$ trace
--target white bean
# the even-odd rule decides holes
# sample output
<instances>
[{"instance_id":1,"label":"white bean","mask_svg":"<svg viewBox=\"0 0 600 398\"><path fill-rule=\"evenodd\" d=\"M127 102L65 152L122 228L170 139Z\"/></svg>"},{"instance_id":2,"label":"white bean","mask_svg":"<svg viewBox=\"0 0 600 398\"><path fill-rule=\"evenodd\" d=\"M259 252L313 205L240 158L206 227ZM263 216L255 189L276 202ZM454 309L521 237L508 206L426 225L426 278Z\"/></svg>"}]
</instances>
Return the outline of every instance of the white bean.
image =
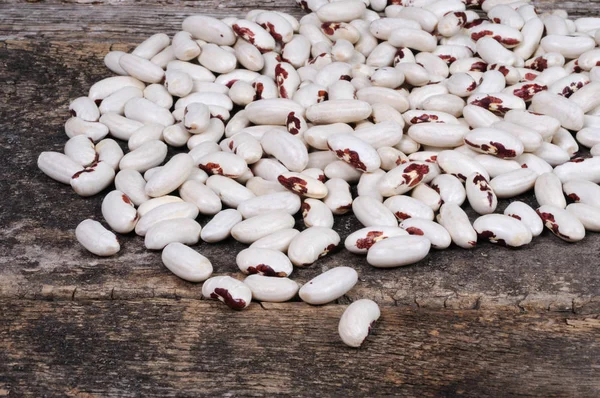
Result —
<instances>
[{"instance_id":1,"label":"white bean","mask_svg":"<svg viewBox=\"0 0 600 398\"><path fill-rule=\"evenodd\" d=\"M170 243L177 242L189 245L197 244L200 238L201 226L195 220L188 218L175 218L157 222L153 226L149 228L145 235L144 243L146 248L152 250L160 250Z\"/></svg>"},{"instance_id":2,"label":"white bean","mask_svg":"<svg viewBox=\"0 0 600 398\"><path fill-rule=\"evenodd\" d=\"M362 299L354 302L346 308L340 320L338 327L338 332L343 342L350 347L360 347L364 342L370 333L371 329L380 316L380 311L378 305L371 300L366 299Z\"/></svg>"},{"instance_id":3,"label":"white bean","mask_svg":"<svg viewBox=\"0 0 600 398\"><path fill-rule=\"evenodd\" d=\"M202 282L209 278L213 271L212 263L205 257L193 249L179 242L169 243L162 251L161 258L164 265L174 274L180 278L190 282Z\"/></svg>"},{"instance_id":4,"label":"white bean","mask_svg":"<svg viewBox=\"0 0 600 398\"><path fill-rule=\"evenodd\" d=\"M233 227L242 221L242 216L236 209L227 209L217 213L210 222L205 225L201 232L201 239L206 242L213 243L221 241L229 237Z\"/></svg>"},{"instance_id":5,"label":"white bean","mask_svg":"<svg viewBox=\"0 0 600 398\"><path fill-rule=\"evenodd\" d=\"M511 247L519 247L530 243L532 239L532 233L526 224L513 217L499 214L487 214L476 219L473 226L481 238L486 239L493 243L497 243Z\"/></svg>"},{"instance_id":6,"label":"white bean","mask_svg":"<svg viewBox=\"0 0 600 398\"><path fill-rule=\"evenodd\" d=\"M77 194L81 196L92 196L100 192L109 186L113 181L115 177L115 170L107 163L99 161L77 172L70 178L70 185Z\"/></svg>"},{"instance_id":7,"label":"white bean","mask_svg":"<svg viewBox=\"0 0 600 398\"><path fill-rule=\"evenodd\" d=\"M101 208L103 217L112 229L116 232L124 234L131 232L134 229L139 217L134 205L128 196L121 191L115 190L107 194L103 200Z\"/></svg>"},{"instance_id":8,"label":"white bean","mask_svg":"<svg viewBox=\"0 0 600 398\"><path fill-rule=\"evenodd\" d=\"M287 278L277 278L255 274L247 276L244 282L252 292L252 298L258 301L265 302L283 302L291 300L297 293L300 287L295 281Z\"/></svg>"},{"instance_id":9,"label":"white bean","mask_svg":"<svg viewBox=\"0 0 600 398\"><path fill-rule=\"evenodd\" d=\"M78 225L75 231L76 238L85 249L98 256L110 256L116 254L120 249L119 243L115 234L107 230L98 222L87 218Z\"/></svg>"},{"instance_id":10,"label":"white bean","mask_svg":"<svg viewBox=\"0 0 600 398\"><path fill-rule=\"evenodd\" d=\"M288 248L288 257L295 266L304 267L312 264L320 258L325 256L337 247L340 242L340 237L335 231L329 228L321 227L311 227L306 229L292 239Z\"/></svg>"},{"instance_id":11,"label":"white bean","mask_svg":"<svg viewBox=\"0 0 600 398\"><path fill-rule=\"evenodd\" d=\"M367 262L371 265L378 268L389 268L402 266L416 263L426 257L430 250L431 244L429 240L425 237L416 235L410 235L408 236L396 236L377 242L368 250L367 257Z\"/></svg>"},{"instance_id":12,"label":"white bean","mask_svg":"<svg viewBox=\"0 0 600 398\"><path fill-rule=\"evenodd\" d=\"M470 249L475 247L477 243L477 233L473 228L466 214L458 205L450 203L446 203L441 206L437 220L449 233L454 243L458 246L466 249Z\"/></svg>"},{"instance_id":13,"label":"white bean","mask_svg":"<svg viewBox=\"0 0 600 398\"><path fill-rule=\"evenodd\" d=\"M231 235L240 242L250 244L259 239L283 229L292 228L296 222L291 215L282 211L274 211L266 214L261 214L247 219L235 225L231 231Z\"/></svg>"},{"instance_id":14,"label":"white bean","mask_svg":"<svg viewBox=\"0 0 600 398\"><path fill-rule=\"evenodd\" d=\"M557 207L549 205L544 205L539 207L536 211L542 220L545 226L556 236L568 242L574 242L582 240L585 236L585 227L573 213Z\"/></svg>"},{"instance_id":15,"label":"white bean","mask_svg":"<svg viewBox=\"0 0 600 398\"><path fill-rule=\"evenodd\" d=\"M270 249L258 248L248 248L239 252L236 258L236 263L241 271L246 274L257 274L274 277L289 277L293 270L292 264L286 255L280 251Z\"/></svg>"},{"instance_id":16,"label":"white bean","mask_svg":"<svg viewBox=\"0 0 600 398\"><path fill-rule=\"evenodd\" d=\"M300 298L305 302L312 305L320 305L325 304L337 299L345 294L354 287L358 280L358 274L353 268L341 266L333 268L319 275L308 282L300 288L299 293Z\"/></svg>"},{"instance_id":17,"label":"white bean","mask_svg":"<svg viewBox=\"0 0 600 398\"><path fill-rule=\"evenodd\" d=\"M233 310L241 310L245 308L250 304L252 297L252 293L249 287L242 282L229 276L216 276L208 279L203 283L202 290L202 294L205 298L218 300L224 303Z\"/></svg>"}]
</instances>

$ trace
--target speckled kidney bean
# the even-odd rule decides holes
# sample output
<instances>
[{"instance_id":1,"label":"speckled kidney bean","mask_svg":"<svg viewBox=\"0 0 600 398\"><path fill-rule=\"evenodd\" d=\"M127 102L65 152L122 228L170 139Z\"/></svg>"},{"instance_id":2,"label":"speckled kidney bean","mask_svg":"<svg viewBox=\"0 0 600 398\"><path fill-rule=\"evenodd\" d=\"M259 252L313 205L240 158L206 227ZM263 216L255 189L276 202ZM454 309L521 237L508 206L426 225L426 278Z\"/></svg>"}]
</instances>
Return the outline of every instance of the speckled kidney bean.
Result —
<instances>
[{"instance_id":1,"label":"speckled kidney bean","mask_svg":"<svg viewBox=\"0 0 600 398\"><path fill-rule=\"evenodd\" d=\"M303 267L311 265L319 259L325 256L335 249L340 244L340 236L332 229L324 227L311 227L306 229L292 239L287 252L289 258L295 266Z\"/></svg>"},{"instance_id":2,"label":"speckled kidney bean","mask_svg":"<svg viewBox=\"0 0 600 398\"><path fill-rule=\"evenodd\" d=\"M252 293L249 287L242 282L229 276L217 276L207 279L202 286L202 294L205 298L218 300L224 303L233 310L241 310L245 308L250 304L252 297Z\"/></svg>"},{"instance_id":3,"label":"speckled kidney bean","mask_svg":"<svg viewBox=\"0 0 600 398\"><path fill-rule=\"evenodd\" d=\"M532 239L532 233L526 224L515 218L510 216L498 214L487 214L476 219L473 226L477 232L479 237L494 243L511 247L519 247L530 243Z\"/></svg>"},{"instance_id":4,"label":"speckled kidney bean","mask_svg":"<svg viewBox=\"0 0 600 398\"><path fill-rule=\"evenodd\" d=\"M423 236L429 240L431 244L431 248L438 249L444 249L450 246L452 241L449 233L442 225L430 220L418 218L411 218L404 220L400 223L400 227L405 230L408 234L413 235Z\"/></svg>"},{"instance_id":5,"label":"speckled kidney bean","mask_svg":"<svg viewBox=\"0 0 600 398\"><path fill-rule=\"evenodd\" d=\"M568 242L576 242L582 240L585 236L585 227L573 213L555 206L549 205L544 205L539 207L536 211L539 216L542 220L546 228L559 238Z\"/></svg>"},{"instance_id":6,"label":"speckled kidney bean","mask_svg":"<svg viewBox=\"0 0 600 398\"><path fill-rule=\"evenodd\" d=\"M258 274L273 277L289 277L293 270L292 264L286 255L280 251L270 249L258 248L248 248L239 252L236 258L236 263L241 271L246 274Z\"/></svg>"},{"instance_id":7,"label":"speckled kidney bean","mask_svg":"<svg viewBox=\"0 0 600 398\"><path fill-rule=\"evenodd\" d=\"M364 342L370 333L371 329L380 316L380 311L378 306L374 301L366 299L361 299L354 302L347 307L339 321L338 330L340 337L345 344L351 347L360 347Z\"/></svg>"}]
</instances>

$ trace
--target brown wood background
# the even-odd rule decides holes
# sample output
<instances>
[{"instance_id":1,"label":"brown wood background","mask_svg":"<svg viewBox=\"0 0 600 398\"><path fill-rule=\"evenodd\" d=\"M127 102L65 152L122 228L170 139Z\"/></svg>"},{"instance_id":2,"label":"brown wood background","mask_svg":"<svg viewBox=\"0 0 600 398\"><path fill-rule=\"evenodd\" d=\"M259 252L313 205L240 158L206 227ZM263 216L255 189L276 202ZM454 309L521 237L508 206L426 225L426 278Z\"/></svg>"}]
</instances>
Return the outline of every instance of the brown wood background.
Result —
<instances>
[{"instance_id":1,"label":"brown wood background","mask_svg":"<svg viewBox=\"0 0 600 398\"><path fill-rule=\"evenodd\" d=\"M93 258L74 241L74 227L85 217L101 218L99 207L103 195L85 200L44 176L34 164L41 150L62 150L66 139L63 129L69 101L86 93L92 83L109 75L101 60L109 49L128 49L155 32L176 33L184 16L202 12L215 16L242 15L254 8L277 9L302 16L293 1L167 1L102 0L29 2L4 0L0 5L0 189L3 194L0 216L0 396L165 396L230 395L377 396L596 396L600 395L600 237L591 233L581 244L567 244L546 233L519 251L483 244L471 251L456 249L433 253L418 265L391 270L377 270L367 265L364 259L342 251L317 262L313 267L295 272L294 279L304 282L333 265L351 265L359 271L360 283L336 304L313 308L302 303L254 304L243 313L233 313L217 303L201 301L200 286L178 280L161 265L159 253L144 251L139 237L125 237L119 256L107 259ZM364 297L376 300L382 307L382 317L365 346L358 351L344 346L337 337L337 322L347 303ZM217 273L235 273L235 258L242 245L230 241L216 245L200 245L198 249L212 260ZM540 8L564 7L573 15L599 15L598 3L593 2L541 2ZM336 218L336 228L343 238L360 226L352 216ZM533 203L530 195L520 199Z\"/></svg>"}]
</instances>

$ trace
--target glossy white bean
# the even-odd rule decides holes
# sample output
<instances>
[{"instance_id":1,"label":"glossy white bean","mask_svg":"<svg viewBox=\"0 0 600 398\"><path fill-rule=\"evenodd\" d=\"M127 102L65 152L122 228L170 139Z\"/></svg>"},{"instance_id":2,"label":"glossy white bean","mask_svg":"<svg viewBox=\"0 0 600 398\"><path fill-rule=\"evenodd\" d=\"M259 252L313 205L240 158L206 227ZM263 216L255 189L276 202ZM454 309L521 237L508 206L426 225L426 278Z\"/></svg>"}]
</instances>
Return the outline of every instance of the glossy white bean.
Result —
<instances>
[{"instance_id":1,"label":"glossy white bean","mask_svg":"<svg viewBox=\"0 0 600 398\"><path fill-rule=\"evenodd\" d=\"M256 196L253 192L233 179L219 175L211 175L204 184L216 193L224 204L232 208L237 208L239 204L246 200Z\"/></svg>"},{"instance_id":2,"label":"glossy white bean","mask_svg":"<svg viewBox=\"0 0 600 398\"><path fill-rule=\"evenodd\" d=\"M411 218L419 218L433 220L434 216L434 211L424 203L419 200L407 195L395 195L397 196L392 196L385 200L383 204L394 214L399 221L405 220Z\"/></svg>"},{"instance_id":3,"label":"glossy white bean","mask_svg":"<svg viewBox=\"0 0 600 398\"><path fill-rule=\"evenodd\" d=\"M200 224L190 218L174 218L157 222L148 229L145 235L144 242L146 248L152 250L160 250L170 243L177 242L189 245L197 244L200 238L201 228Z\"/></svg>"},{"instance_id":4,"label":"glossy white bean","mask_svg":"<svg viewBox=\"0 0 600 398\"><path fill-rule=\"evenodd\" d=\"M302 204L302 214L305 226L310 227L316 226L321 227L332 228L334 224L333 212L321 201L316 199L306 198Z\"/></svg>"},{"instance_id":5,"label":"glossy white bean","mask_svg":"<svg viewBox=\"0 0 600 398\"><path fill-rule=\"evenodd\" d=\"M544 226L542 221L535 211L535 210L525 203L519 201L515 201L505 208L504 215L506 215L515 218L520 221L524 223L530 230L533 237L539 236L543 230Z\"/></svg>"},{"instance_id":6,"label":"glossy white bean","mask_svg":"<svg viewBox=\"0 0 600 398\"><path fill-rule=\"evenodd\" d=\"M404 220L400 223L400 227L405 230L408 234L412 235L423 236L429 240L433 249L444 249L450 246L452 240L447 230L441 225L431 220L419 218L411 218Z\"/></svg>"},{"instance_id":7,"label":"glossy white bean","mask_svg":"<svg viewBox=\"0 0 600 398\"><path fill-rule=\"evenodd\" d=\"M369 196L358 196L353 202L352 209L356 217L365 227L376 226L381 226L396 227L398 223L394 214L389 208L374 198Z\"/></svg>"},{"instance_id":8,"label":"glossy white bean","mask_svg":"<svg viewBox=\"0 0 600 398\"><path fill-rule=\"evenodd\" d=\"M575 158L554 168L554 172L561 180L563 183L574 180L587 180L596 183L600 183L600 157L594 157L590 158Z\"/></svg>"},{"instance_id":9,"label":"glossy white bean","mask_svg":"<svg viewBox=\"0 0 600 398\"><path fill-rule=\"evenodd\" d=\"M249 218L272 211L283 211L291 215L296 214L300 209L301 205L301 201L298 195L287 191L285 192L277 192L245 200L246 201L241 202L237 209L245 219Z\"/></svg>"},{"instance_id":10,"label":"glossy white bean","mask_svg":"<svg viewBox=\"0 0 600 398\"><path fill-rule=\"evenodd\" d=\"M76 173L81 170L81 165L79 164L69 157L61 153L57 152L45 151L38 156L37 165L40 170L49 177L64 184L69 184L72 176Z\"/></svg>"},{"instance_id":11,"label":"glossy white bean","mask_svg":"<svg viewBox=\"0 0 600 398\"><path fill-rule=\"evenodd\" d=\"M427 256L430 250L431 244L429 240L423 236L412 235L406 236L396 236L377 242L368 250L367 257L367 262L371 265L378 268L389 268L403 266L415 263L420 261Z\"/></svg>"},{"instance_id":12,"label":"glossy white bean","mask_svg":"<svg viewBox=\"0 0 600 398\"><path fill-rule=\"evenodd\" d=\"M163 142L159 140L152 140L145 143L136 149L126 154L119 162L119 168L122 170L127 169L131 169L136 171L143 172L162 163L166 157L167 153L167 145Z\"/></svg>"},{"instance_id":13,"label":"glossy white bean","mask_svg":"<svg viewBox=\"0 0 600 398\"><path fill-rule=\"evenodd\" d=\"M116 254L120 249L119 243L115 234L105 229L99 222L89 219L87 219L79 223L75 231L75 234L78 241L85 249L98 256L110 256Z\"/></svg>"},{"instance_id":14,"label":"glossy white bean","mask_svg":"<svg viewBox=\"0 0 600 398\"><path fill-rule=\"evenodd\" d=\"M340 238L336 231L329 228L321 227L312 227L306 229L292 239L287 252L289 258L295 266L304 267L312 264L320 258L325 256L337 247L340 242Z\"/></svg>"},{"instance_id":15,"label":"glossy white bean","mask_svg":"<svg viewBox=\"0 0 600 398\"><path fill-rule=\"evenodd\" d=\"M237 178L246 172L248 168L245 160L241 157L233 153L225 152L219 151L221 152L216 152L208 153L198 160L198 167L210 175L219 175L232 178Z\"/></svg>"},{"instance_id":16,"label":"glossy white bean","mask_svg":"<svg viewBox=\"0 0 600 398\"><path fill-rule=\"evenodd\" d=\"M175 202L171 203L166 203L152 209L142 216L136 225L135 230L136 234L140 236L145 236L148 230L159 222L172 219L184 218L195 219L198 215L198 208L193 204L185 202Z\"/></svg>"},{"instance_id":17,"label":"glossy white bean","mask_svg":"<svg viewBox=\"0 0 600 398\"><path fill-rule=\"evenodd\" d=\"M73 175L70 180L70 185L77 194L81 196L92 196L100 192L109 186L113 181L115 177L115 171L107 162L98 161L87 167L80 170Z\"/></svg>"},{"instance_id":18,"label":"glossy white bean","mask_svg":"<svg viewBox=\"0 0 600 398\"><path fill-rule=\"evenodd\" d=\"M534 187L537 177L537 173L529 169L526 168L513 171L495 177L490 181L490 185L498 198L510 198L525 193Z\"/></svg>"},{"instance_id":19,"label":"glossy white bean","mask_svg":"<svg viewBox=\"0 0 600 398\"><path fill-rule=\"evenodd\" d=\"M166 195L174 191L186 181L190 174L194 165L193 158L188 154L182 153L174 156L163 166L161 170L148 180L145 189L147 195L151 197L157 197Z\"/></svg>"},{"instance_id":20,"label":"glossy white bean","mask_svg":"<svg viewBox=\"0 0 600 398\"><path fill-rule=\"evenodd\" d=\"M227 209L217 213L205 226L202 230L200 236L203 241L210 243L219 242L229 237L233 227L242 221L242 216L236 209Z\"/></svg>"},{"instance_id":21,"label":"glossy white bean","mask_svg":"<svg viewBox=\"0 0 600 398\"><path fill-rule=\"evenodd\" d=\"M493 178L499 175L521 168L521 165L516 160L502 159L492 155L481 154L474 157L474 160L481 164L488 173L492 179Z\"/></svg>"},{"instance_id":22,"label":"glossy white bean","mask_svg":"<svg viewBox=\"0 0 600 398\"><path fill-rule=\"evenodd\" d=\"M294 112L300 115L304 115L304 108L297 103L289 99L279 98L272 99L263 99L253 102L246 106L247 116L252 123L259 125L268 125L268 124L285 126L287 118L290 112Z\"/></svg>"},{"instance_id":23,"label":"glossy white bean","mask_svg":"<svg viewBox=\"0 0 600 398\"><path fill-rule=\"evenodd\" d=\"M600 232L600 209L596 206L589 205L584 203L571 203L566 208L567 212L572 214L582 223L586 230L594 232Z\"/></svg>"},{"instance_id":24,"label":"glossy white bean","mask_svg":"<svg viewBox=\"0 0 600 398\"><path fill-rule=\"evenodd\" d=\"M235 225L231 231L231 235L240 242L250 244L257 240L280 230L294 227L295 222L294 218L286 212L280 211L274 211L269 213L258 215L243 221Z\"/></svg>"},{"instance_id":25,"label":"glossy white bean","mask_svg":"<svg viewBox=\"0 0 600 398\"><path fill-rule=\"evenodd\" d=\"M105 220L112 229L116 232L124 234L132 232L139 218L137 211L128 196L122 192L117 190L115 190L108 193L103 199L101 207L102 214Z\"/></svg>"},{"instance_id":26,"label":"glossy white bean","mask_svg":"<svg viewBox=\"0 0 600 398\"><path fill-rule=\"evenodd\" d=\"M353 135L367 143L376 149L386 146L395 146L404 153L409 153L396 146L399 145L403 138L411 139L408 137L403 137L403 123L393 120L387 120L374 124L374 125L361 128L354 131ZM420 144L415 142L416 146Z\"/></svg>"},{"instance_id":27,"label":"glossy white bean","mask_svg":"<svg viewBox=\"0 0 600 398\"><path fill-rule=\"evenodd\" d=\"M477 243L477 233L473 228L466 213L457 204L446 203L440 207L440 211L437 217L437 221L448 231L454 243L458 246L466 249L470 249L475 247Z\"/></svg>"},{"instance_id":28,"label":"glossy white bean","mask_svg":"<svg viewBox=\"0 0 600 398\"><path fill-rule=\"evenodd\" d=\"M252 297L256 300L266 302L284 302L293 298L299 290L299 285L290 279L286 278L276 278L257 274L247 276L244 282L252 291Z\"/></svg>"},{"instance_id":29,"label":"glossy white bean","mask_svg":"<svg viewBox=\"0 0 600 398\"><path fill-rule=\"evenodd\" d=\"M293 172L300 172L305 169L308 162L308 152L306 147L300 139L286 132L276 130L272 130L265 133L261 140L261 144L265 153L273 156L277 159L289 170Z\"/></svg>"},{"instance_id":30,"label":"glossy white bean","mask_svg":"<svg viewBox=\"0 0 600 398\"><path fill-rule=\"evenodd\" d=\"M162 197L150 199L140 204L137 210L139 216L142 217L151 210L164 204L171 203L180 203L184 201L179 197L170 195L167 195Z\"/></svg>"},{"instance_id":31,"label":"glossy white bean","mask_svg":"<svg viewBox=\"0 0 600 398\"><path fill-rule=\"evenodd\" d=\"M550 205L564 209L567 205L566 200L563 194L562 183L556 174L549 172L538 176L535 183L534 190L535 196L539 206Z\"/></svg>"},{"instance_id":32,"label":"glossy white bean","mask_svg":"<svg viewBox=\"0 0 600 398\"><path fill-rule=\"evenodd\" d=\"M386 173L378 183L378 188L381 195L388 197L396 195L400 195L409 191L416 186L424 181L427 176L432 170L431 165L426 162L411 161L400 165Z\"/></svg>"},{"instance_id":33,"label":"glossy white bean","mask_svg":"<svg viewBox=\"0 0 600 398\"><path fill-rule=\"evenodd\" d=\"M192 180L187 180L179 188L179 196L186 202L191 203L198 207L200 214L213 215L221 211L222 207L220 198L211 189L201 182Z\"/></svg>"},{"instance_id":34,"label":"glossy white bean","mask_svg":"<svg viewBox=\"0 0 600 398\"><path fill-rule=\"evenodd\" d=\"M380 164L380 159L376 150L367 143L360 139L350 134L336 134L329 137L327 141L329 149L335 153L338 158L348 163L357 169L364 172L370 172L379 168Z\"/></svg>"},{"instance_id":35,"label":"glossy white bean","mask_svg":"<svg viewBox=\"0 0 600 398\"><path fill-rule=\"evenodd\" d=\"M180 278L190 282L203 282L211 276L213 269L211 262L204 256L188 246L178 242L168 243L162 251L161 258L164 265L174 274Z\"/></svg>"},{"instance_id":36,"label":"glossy white bean","mask_svg":"<svg viewBox=\"0 0 600 398\"><path fill-rule=\"evenodd\" d=\"M530 110L545 115L551 116L559 120L560 124L565 128L571 130L580 130L583 126L584 116L584 111L579 105L572 101L561 96L547 92L540 92L533 97Z\"/></svg>"},{"instance_id":37,"label":"glossy white bean","mask_svg":"<svg viewBox=\"0 0 600 398\"><path fill-rule=\"evenodd\" d=\"M350 347L360 347L364 342L370 333L371 329L380 316L380 311L378 306L374 301L367 299L360 299L349 305L343 313L338 325L338 332L343 342Z\"/></svg>"},{"instance_id":38,"label":"glossy white bean","mask_svg":"<svg viewBox=\"0 0 600 398\"><path fill-rule=\"evenodd\" d=\"M355 254L367 254L368 249L376 243L381 240L396 236L401 236L409 234L404 230L398 227L378 226L372 226L370 227L366 227L354 232L347 237L344 244L347 250Z\"/></svg>"},{"instance_id":39,"label":"glossy white bean","mask_svg":"<svg viewBox=\"0 0 600 398\"><path fill-rule=\"evenodd\" d=\"M529 169L533 171L538 175L548 172L552 172L553 168L550 164L536 155L531 153L525 153L516 158L516 160L521 166L521 168L525 168Z\"/></svg>"},{"instance_id":40,"label":"glossy white bean","mask_svg":"<svg viewBox=\"0 0 600 398\"><path fill-rule=\"evenodd\" d=\"M232 29L228 25L216 18L202 15L194 15L188 17L183 21L182 26L183 30L191 33L194 38L202 40L220 45L232 45L236 42L236 37Z\"/></svg>"},{"instance_id":41,"label":"glossy white bean","mask_svg":"<svg viewBox=\"0 0 600 398\"><path fill-rule=\"evenodd\" d=\"M562 188L566 196L572 201L576 203L582 203L598 207L600 207L600 187L598 184L585 180L571 180L564 183Z\"/></svg>"},{"instance_id":42,"label":"glossy white bean","mask_svg":"<svg viewBox=\"0 0 600 398\"><path fill-rule=\"evenodd\" d=\"M162 68L148 60L133 53L131 54L124 54L119 59L119 64L123 70L127 72L131 76L145 83L159 83L164 77L164 72Z\"/></svg>"},{"instance_id":43,"label":"glossy white bean","mask_svg":"<svg viewBox=\"0 0 600 398\"><path fill-rule=\"evenodd\" d=\"M325 182L328 192L327 196L322 200L334 215L340 215L348 213L351 209L353 200L349 185L345 180L334 178Z\"/></svg>"},{"instance_id":44,"label":"glossy white bean","mask_svg":"<svg viewBox=\"0 0 600 398\"><path fill-rule=\"evenodd\" d=\"M292 192L293 192L304 197L319 199L326 197L328 190L324 183L308 176L300 173L289 172L281 174L277 177L277 181L284 187Z\"/></svg>"},{"instance_id":45,"label":"glossy white bean","mask_svg":"<svg viewBox=\"0 0 600 398\"><path fill-rule=\"evenodd\" d=\"M519 247L530 243L532 239L532 232L526 224L513 217L499 214L487 214L476 219L473 225L474 228L482 239L486 239L493 243L497 243L511 247Z\"/></svg>"},{"instance_id":46,"label":"glossy white bean","mask_svg":"<svg viewBox=\"0 0 600 398\"><path fill-rule=\"evenodd\" d=\"M238 252L236 259L236 263L241 271L246 274L258 274L273 277L289 277L293 270L292 264L286 255L280 251L262 248L248 248Z\"/></svg>"},{"instance_id":47,"label":"glossy white bean","mask_svg":"<svg viewBox=\"0 0 600 398\"><path fill-rule=\"evenodd\" d=\"M301 231L291 228L282 230L276 232L259 239L250 245L251 248L262 248L266 249L277 250L286 253L291 242Z\"/></svg>"},{"instance_id":48,"label":"glossy white bean","mask_svg":"<svg viewBox=\"0 0 600 398\"><path fill-rule=\"evenodd\" d=\"M421 144L426 145L435 145L441 147L448 147L452 148L463 144L463 139L469 132L468 126L457 124L435 123L430 122L428 123L420 123L412 125L409 129L408 132L409 137Z\"/></svg>"},{"instance_id":49,"label":"glossy white bean","mask_svg":"<svg viewBox=\"0 0 600 398\"><path fill-rule=\"evenodd\" d=\"M115 76L113 77L106 78L97 82L90 87L88 95L93 101L102 100L119 90L125 87L135 87L142 91L145 87L145 84L136 78L129 76Z\"/></svg>"},{"instance_id":50,"label":"glossy white bean","mask_svg":"<svg viewBox=\"0 0 600 398\"><path fill-rule=\"evenodd\" d=\"M233 310L241 310L245 308L250 304L252 297L252 293L249 287L242 282L229 276L217 276L207 279L202 286L202 294L205 298L218 300L224 303Z\"/></svg>"},{"instance_id":51,"label":"glossy white bean","mask_svg":"<svg viewBox=\"0 0 600 398\"><path fill-rule=\"evenodd\" d=\"M360 121L368 118L372 110L371 106L367 102L356 100L337 100L333 101L326 101L310 106L306 111L306 119L316 124L350 123Z\"/></svg>"},{"instance_id":52,"label":"glossy white bean","mask_svg":"<svg viewBox=\"0 0 600 398\"><path fill-rule=\"evenodd\" d=\"M450 203L458 205L462 205L466 198L466 191L459 178L449 174L442 174L437 176L430 182L430 186L439 193L443 203Z\"/></svg>"},{"instance_id":53,"label":"glossy white bean","mask_svg":"<svg viewBox=\"0 0 600 398\"><path fill-rule=\"evenodd\" d=\"M77 117L85 121L92 122L98 121L100 114L98 107L92 99L88 97L79 97L71 102L69 106L69 110L72 117Z\"/></svg>"},{"instance_id":54,"label":"glossy white bean","mask_svg":"<svg viewBox=\"0 0 600 398\"><path fill-rule=\"evenodd\" d=\"M550 230L556 236L568 242L576 242L582 240L585 236L585 227L574 214L564 209L549 205L545 205L539 207L536 211L542 220L546 228Z\"/></svg>"},{"instance_id":55,"label":"glossy white bean","mask_svg":"<svg viewBox=\"0 0 600 398\"><path fill-rule=\"evenodd\" d=\"M498 129L490 128L477 128L467 133L464 137L464 142L478 152L489 154L502 158L514 158L522 154L524 150L522 142L517 138L510 134Z\"/></svg>"},{"instance_id":56,"label":"glossy white bean","mask_svg":"<svg viewBox=\"0 0 600 398\"><path fill-rule=\"evenodd\" d=\"M300 298L306 303L314 305L320 305L328 303L337 299L345 294L354 287L358 280L358 274L353 268L341 266L333 268L319 275L308 282L300 288L299 293Z\"/></svg>"},{"instance_id":57,"label":"glossy white bean","mask_svg":"<svg viewBox=\"0 0 600 398\"><path fill-rule=\"evenodd\" d=\"M493 213L498 205L497 198L487 179L479 173L474 173L467 177L466 184L466 192L469 203L476 212L483 215Z\"/></svg>"},{"instance_id":58,"label":"glossy white bean","mask_svg":"<svg viewBox=\"0 0 600 398\"><path fill-rule=\"evenodd\" d=\"M443 171L456 177L463 181L465 181L468 176L475 172L479 173L488 179L489 176L486 170L475 160L464 154L454 150L446 150L439 153L438 152L437 159L438 164Z\"/></svg>"}]
</instances>

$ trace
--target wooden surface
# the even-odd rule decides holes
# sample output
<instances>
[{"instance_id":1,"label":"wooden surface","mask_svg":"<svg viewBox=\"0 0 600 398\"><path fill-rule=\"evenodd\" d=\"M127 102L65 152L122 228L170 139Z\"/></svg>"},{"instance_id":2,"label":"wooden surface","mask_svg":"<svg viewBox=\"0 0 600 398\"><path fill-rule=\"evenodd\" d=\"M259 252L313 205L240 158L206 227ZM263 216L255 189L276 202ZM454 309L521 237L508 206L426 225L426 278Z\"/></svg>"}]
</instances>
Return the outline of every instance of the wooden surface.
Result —
<instances>
[{"instance_id":1,"label":"wooden surface","mask_svg":"<svg viewBox=\"0 0 600 398\"><path fill-rule=\"evenodd\" d=\"M600 391L600 320L572 316L566 320L558 314L534 314L486 313L478 311L426 311L386 306L368 341L360 350L346 348L337 338L337 322L343 310L341 306L311 307L302 303L253 305L234 316L216 303L188 300L151 299L140 301L94 301L87 303L30 301L26 300L0 301L0 397L5 390L16 396L70 396L83 397L106 396L271 396L275 393L298 396L463 396L467 397L534 396L595 397Z\"/></svg>"},{"instance_id":2,"label":"wooden surface","mask_svg":"<svg viewBox=\"0 0 600 398\"><path fill-rule=\"evenodd\" d=\"M455 248L433 254L417 265L390 270L375 270L362 259L342 250L292 275L301 284L331 266L350 265L359 271L360 283L336 304L313 308L297 302L279 305L253 304L247 312L233 313L219 304L200 301L200 285L180 281L162 266L159 252L145 252L142 239L132 236L124 237L120 255L107 259L94 258L75 242L74 227L85 217L101 218L99 206L103 195L82 200L72 190L43 176L34 163L42 150L62 150L66 139L63 129L69 101L86 93L91 83L110 75L101 60L109 49L127 50L154 32L175 33L184 17L196 13L240 16L252 8L275 8L302 16L292 1L251 1L237 2L195 1L58 1L28 2L5 0L0 5L0 187L3 196L0 220L0 396L89 396L188 395L232 393L236 395L280 393L310 395L311 391L333 396L343 390L356 394L451 396L520 395L596 396L600 394L599 338L600 290L600 234L591 234L580 244L567 244L546 232L523 250L514 250L483 244L470 251ZM346 304L357 298L372 298L382 306L383 315L366 347L358 351L343 347L337 336L337 320ZM213 261L216 273L236 273L235 255L244 245L229 241L216 245L199 244L198 249ZM337 217L335 228L343 238L360 227L353 216ZM579 16L586 10L599 14L594 2L560 2L560 6Z\"/></svg>"}]
</instances>

